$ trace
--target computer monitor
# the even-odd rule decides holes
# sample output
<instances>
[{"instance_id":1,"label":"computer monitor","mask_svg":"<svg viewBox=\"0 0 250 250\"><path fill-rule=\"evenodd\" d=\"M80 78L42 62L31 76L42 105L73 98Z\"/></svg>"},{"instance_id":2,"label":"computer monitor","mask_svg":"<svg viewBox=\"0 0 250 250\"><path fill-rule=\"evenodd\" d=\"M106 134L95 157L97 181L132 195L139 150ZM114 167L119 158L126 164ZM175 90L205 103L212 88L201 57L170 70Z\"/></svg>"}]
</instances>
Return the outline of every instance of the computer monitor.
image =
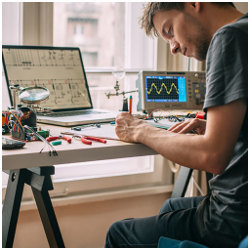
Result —
<instances>
[{"instance_id":1,"label":"computer monitor","mask_svg":"<svg viewBox=\"0 0 250 250\"><path fill-rule=\"evenodd\" d=\"M139 101L137 109L149 113L157 109L166 109L170 110L187 109L201 109L203 105L205 96L205 72L175 72L153 71L141 71L138 76L137 83L137 87L139 91Z\"/></svg>"}]
</instances>

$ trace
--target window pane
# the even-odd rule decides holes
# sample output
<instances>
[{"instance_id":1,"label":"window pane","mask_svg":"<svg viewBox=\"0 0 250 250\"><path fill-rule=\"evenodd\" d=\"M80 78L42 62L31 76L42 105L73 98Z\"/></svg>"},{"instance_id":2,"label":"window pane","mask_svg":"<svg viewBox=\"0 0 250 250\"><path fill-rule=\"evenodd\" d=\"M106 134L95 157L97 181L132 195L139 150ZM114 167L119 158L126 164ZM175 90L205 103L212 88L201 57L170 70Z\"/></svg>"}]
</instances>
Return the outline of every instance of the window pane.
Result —
<instances>
[{"instance_id":1,"label":"window pane","mask_svg":"<svg viewBox=\"0 0 250 250\"><path fill-rule=\"evenodd\" d=\"M135 174L149 173L155 171L153 166L154 162L154 158L150 156L144 157L126 158L120 159L116 159L110 160L90 162L85 163L65 164L57 165L56 174L53 178L53 182L70 181L101 178L113 176L121 176ZM75 170L72 173L72 168Z\"/></svg>"},{"instance_id":2,"label":"window pane","mask_svg":"<svg viewBox=\"0 0 250 250\"><path fill-rule=\"evenodd\" d=\"M88 72L87 75L88 81L90 88L90 92L92 100L93 106L98 109L104 109L116 111L122 110L123 99L122 95L117 96L113 96L107 99L106 93L110 92L115 93L114 88L116 80L111 73L98 73ZM120 87L120 91L124 91L135 90L136 88L137 73L127 73L124 79L119 81ZM129 95L132 95L133 99L132 107L132 111L135 112L137 108L138 98L138 93L136 92Z\"/></svg>"},{"instance_id":3,"label":"window pane","mask_svg":"<svg viewBox=\"0 0 250 250\"><path fill-rule=\"evenodd\" d=\"M112 67L116 65L124 65L124 40L125 35L124 31L125 15L125 3L106 3L96 2L74 3L60 3L54 2L54 35L53 37L55 46L75 46L80 47L83 55L83 59L85 67Z\"/></svg>"},{"instance_id":4,"label":"window pane","mask_svg":"<svg viewBox=\"0 0 250 250\"><path fill-rule=\"evenodd\" d=\"M111 71L97 72L99 69L121 68L125 67L125 56L129 58L134 51L130 45L134 43L134 34L138 34L133 27L140 29L137 22L132 22L131 20L138 20L137 12L132 13L133 8L131 4L130 8L124 3L113 2L109 3L98 2L66 3L68 2L60 3L54 2L54 31L53 38L55 46L66 46L79 47L81 51L85 69L88 69L87 74L87 78L92 101L94 108L99 108L117 111L122 109L123 99L123 95L113 96L108 100L106 93L110 92L115 93L114 87L118 79L120 87L119 92L135 90L136 86L137 72L130 72L120 79L114 77ZM75 180L80 176L84 179L124 175L137 173L140 174L153 171L153 156L140 157L140 164L138 164L138 159L121 159L114 161L110 161L78 164L67 167L57 166L57 173L54 179L60 182L69 179ZM133 92L133 111L135 111L138 99L138 94ZM72 177L68 172L73 166L75 170ZM142 40L138 39L137 40L141 49L146 47L142 45ZM143 65L145 57L138 56L143 63L136 65ZM129 23L127 18L133 16ZM142 55L147 54L143 49ZM130 69L132 64L127 64ZM130 168L127 167L128 160Z\"/></svg>"}]
</instances>

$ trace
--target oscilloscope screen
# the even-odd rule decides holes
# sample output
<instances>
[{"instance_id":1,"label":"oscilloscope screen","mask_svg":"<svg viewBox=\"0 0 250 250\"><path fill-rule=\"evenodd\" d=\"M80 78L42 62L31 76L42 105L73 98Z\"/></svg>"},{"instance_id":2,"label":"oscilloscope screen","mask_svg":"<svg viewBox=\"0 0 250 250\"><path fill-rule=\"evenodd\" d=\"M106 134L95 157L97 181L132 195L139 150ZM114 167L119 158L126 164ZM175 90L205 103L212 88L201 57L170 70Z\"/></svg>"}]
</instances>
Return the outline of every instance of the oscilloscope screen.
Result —
<instances>
[{"instance_id":1,"label":"oscilloscope screen","mask_svg":"<svg viewBox=\"0 0 250 250\"><path fill-rule=\"evenodd\" d=\"M145 84L146 98L146 102L187 102L186 89L186 78L182 76L145 76Z\"/></svg>"}]
</instances>

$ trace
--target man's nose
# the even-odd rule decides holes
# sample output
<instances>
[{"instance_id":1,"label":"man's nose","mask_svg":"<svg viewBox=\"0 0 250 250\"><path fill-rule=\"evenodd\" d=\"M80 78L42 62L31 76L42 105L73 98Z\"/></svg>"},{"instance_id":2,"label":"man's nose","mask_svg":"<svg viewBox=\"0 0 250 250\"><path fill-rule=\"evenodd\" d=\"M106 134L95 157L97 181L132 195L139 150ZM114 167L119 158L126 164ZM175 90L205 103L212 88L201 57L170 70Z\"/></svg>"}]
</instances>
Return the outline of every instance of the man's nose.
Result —
<instances>
[{"instance_id":1,"label":"man's nose","mask_svg":"<svg viewBox=\"0 0 250 250\"><path fill-rule=\"evenodd\" d=\"M170 41L170 49L172 54L177 54L179 51L179 47L180 47L178 43L175 41Z\"/></svg>"}]
</instances>

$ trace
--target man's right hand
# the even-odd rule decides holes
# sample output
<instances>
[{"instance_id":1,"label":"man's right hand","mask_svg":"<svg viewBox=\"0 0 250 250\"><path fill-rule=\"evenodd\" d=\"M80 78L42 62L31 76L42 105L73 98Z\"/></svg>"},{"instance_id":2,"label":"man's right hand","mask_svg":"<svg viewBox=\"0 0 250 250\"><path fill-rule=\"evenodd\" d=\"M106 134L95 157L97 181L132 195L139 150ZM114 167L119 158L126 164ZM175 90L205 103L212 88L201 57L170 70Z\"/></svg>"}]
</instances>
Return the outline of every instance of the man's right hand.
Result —
<instances>
[{"instance_id":1,"label":"man's right hand","mask_svg":"<svg viewBox=\"0 0 250 250\"><path fill-rule=\"evenodd\" d=\"M192 118L182 122L178 123L172 126L168 131L170 131L176 133L185 134L189 133L194 132L200 135L204 135L205 134L206 126L206 120L204 120L196 118Z\"/></svg>"}]
</instances>

